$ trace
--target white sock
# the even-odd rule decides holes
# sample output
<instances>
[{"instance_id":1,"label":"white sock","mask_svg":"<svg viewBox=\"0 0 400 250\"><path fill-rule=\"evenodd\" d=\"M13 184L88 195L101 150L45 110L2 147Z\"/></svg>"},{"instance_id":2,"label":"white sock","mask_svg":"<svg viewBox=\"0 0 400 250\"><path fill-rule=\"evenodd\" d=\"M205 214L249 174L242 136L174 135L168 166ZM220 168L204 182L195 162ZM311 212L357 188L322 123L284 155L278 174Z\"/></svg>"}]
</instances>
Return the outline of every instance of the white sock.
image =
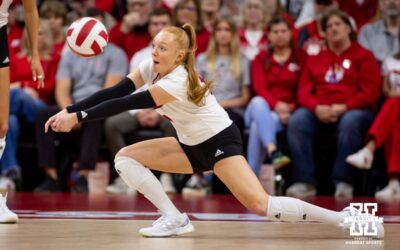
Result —
<instances>
[{"instance_id":1,"label":"white sock","mask_svg":"<svg viewBox=\"0 0 400 250\"><path fill-rule=\"evenodd\" d=\"M4 138L0 138L0 160L5 149L6 143L6 137L2 137Z\"/></svg>"},{"instance_id":2,"label":"white sock","mask_svg":"<svg viewBox=\"0 0 400 250\"><path fill-rule=\"evenodd\" d=\"M162 213L170 215L176 214L180 214L180 212L175 206L164 191L160 182L149 169L145 167L140 163L133 159L129 157L117 157L115 160L115 167L120 176L126 182L128 186L137 190L141 193L154 205L159 209Z\"/></svg>"},{"instance_id":3,"label":"white sock","mask_svg":"<svg viewBox=\"0 0 400 250\"><path fill-rule=\"evenodd\" d=\"M327 223L333 225L338 226L342 221L343 215L339 212L334 211L322 208L303 201L295 198L287 197L274 197L270 196L268 201L267 216L270 219L274 221L285 221L289 222L310 221Z\"/></svg>"}]
</instances>

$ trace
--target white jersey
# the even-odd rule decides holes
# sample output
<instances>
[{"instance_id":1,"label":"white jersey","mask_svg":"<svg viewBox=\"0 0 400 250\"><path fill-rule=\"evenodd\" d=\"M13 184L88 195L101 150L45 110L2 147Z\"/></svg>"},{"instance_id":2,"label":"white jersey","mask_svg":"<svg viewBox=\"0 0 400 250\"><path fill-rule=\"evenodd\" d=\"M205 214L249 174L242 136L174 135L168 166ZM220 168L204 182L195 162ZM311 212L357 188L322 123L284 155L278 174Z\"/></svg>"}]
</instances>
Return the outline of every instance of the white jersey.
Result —
<instances>
[{"instance_id":1,"label":"white jersey","mask_svg":"<svg viewBox=\"0 0 400 250\"><path fill-rule=\"evenodd\" d=\"M10 4L11 6L12 0L0 0L0 28L1 28L6 25L7 25L8 21L8 11Z\"/></svg>"},{"instance_id":2,"label":"white jersey","mask_svg":"<svg viewBox=\"0 0 400 250\"><path fill-rule=\"evenodd\" d=\"M204 105L198 106L193 103L187 98L188 82L188 73L184 67L180 65L167 75L154 83L156 85L160 87L178 100L166 104L156 109L158 113L164 116L171 121L176 130L180 142L186 145L196 145L203 142L217 134L232 124L232 122L226 112L218 103L212 94L206 94ZM146 84L152 85L157 76L153 70L153 61L149 59L142 62L139 67L142 78Z\"/></svg>"}]
</instances>

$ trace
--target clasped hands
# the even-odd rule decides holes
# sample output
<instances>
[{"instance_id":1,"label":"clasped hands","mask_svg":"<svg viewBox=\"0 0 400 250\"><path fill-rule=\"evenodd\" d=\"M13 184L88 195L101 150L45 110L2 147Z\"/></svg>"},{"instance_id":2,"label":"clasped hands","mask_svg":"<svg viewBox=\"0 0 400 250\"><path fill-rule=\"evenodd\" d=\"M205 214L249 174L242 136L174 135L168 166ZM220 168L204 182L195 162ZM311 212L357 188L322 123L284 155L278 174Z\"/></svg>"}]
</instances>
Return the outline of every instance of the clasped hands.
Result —
<instances>
[{"instance_id":1,"label":"clasped hands","mask_svg":"<svg viewBox=\"0 0 400 250\"><path fill-rule=\"evenodd\" d=\"M76 113L68 113L66 109L64 109L59 112L53 116L49 118L45 124L45 132L47 133L50 127L53 131L58 132L69 132L79 126L78 119Z\"/></svg>"},{"instance_id":2,"label":"clasped hands","mask_svg":"<svg viewBox=\"0 0 400 250\"><path fill-rule=\"evenodd\" d=\"M339 118L343 113L347 111L347 106L344 104L335 104L331 105L317 105L316 110L315 108L315 113L319 120L324 123L333 123L337 122Z\"/></svg>"}]
</instances>

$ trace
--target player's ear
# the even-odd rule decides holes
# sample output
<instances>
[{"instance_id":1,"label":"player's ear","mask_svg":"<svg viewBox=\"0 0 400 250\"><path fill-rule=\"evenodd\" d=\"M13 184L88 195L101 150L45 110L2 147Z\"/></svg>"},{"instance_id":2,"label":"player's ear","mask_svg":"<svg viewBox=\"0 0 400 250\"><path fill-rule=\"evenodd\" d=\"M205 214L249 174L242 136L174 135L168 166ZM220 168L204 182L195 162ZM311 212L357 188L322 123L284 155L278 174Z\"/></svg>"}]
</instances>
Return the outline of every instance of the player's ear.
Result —
<instances>
[{"instance_id":1,"label":"player's ear","mask_svg":"<svg viewBox=\"0 0 400 250\"><path fill-rule=\"evenodd\" d=\"M177 60L180 62L182 62L186 54L185 50L183 49L179 49L181 50L178 50Z\"/></svg>"}]
</instances>

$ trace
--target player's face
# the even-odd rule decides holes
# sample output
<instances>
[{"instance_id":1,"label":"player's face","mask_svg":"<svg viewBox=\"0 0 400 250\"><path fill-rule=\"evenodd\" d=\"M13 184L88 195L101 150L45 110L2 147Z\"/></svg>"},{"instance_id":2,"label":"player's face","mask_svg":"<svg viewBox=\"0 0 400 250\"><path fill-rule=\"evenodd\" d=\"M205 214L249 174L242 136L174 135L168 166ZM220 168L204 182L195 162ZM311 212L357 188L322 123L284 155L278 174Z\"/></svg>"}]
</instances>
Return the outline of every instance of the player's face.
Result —
<instances>
[{"instance_id":1,"label":"player's face","mask_svg":"<svg viewBox=\"0 0 400 250\"><path fill-rule=\"evenodd\" d=\"M156 35L156 36L153 40L153 44L152 57L154 65L154 72L159 73L161 77L171 72L181 61L184 56L184 51L179 48L177 43L175 40L175 36L171 33L162 31Z\"/></svg>"}]
</instances>

